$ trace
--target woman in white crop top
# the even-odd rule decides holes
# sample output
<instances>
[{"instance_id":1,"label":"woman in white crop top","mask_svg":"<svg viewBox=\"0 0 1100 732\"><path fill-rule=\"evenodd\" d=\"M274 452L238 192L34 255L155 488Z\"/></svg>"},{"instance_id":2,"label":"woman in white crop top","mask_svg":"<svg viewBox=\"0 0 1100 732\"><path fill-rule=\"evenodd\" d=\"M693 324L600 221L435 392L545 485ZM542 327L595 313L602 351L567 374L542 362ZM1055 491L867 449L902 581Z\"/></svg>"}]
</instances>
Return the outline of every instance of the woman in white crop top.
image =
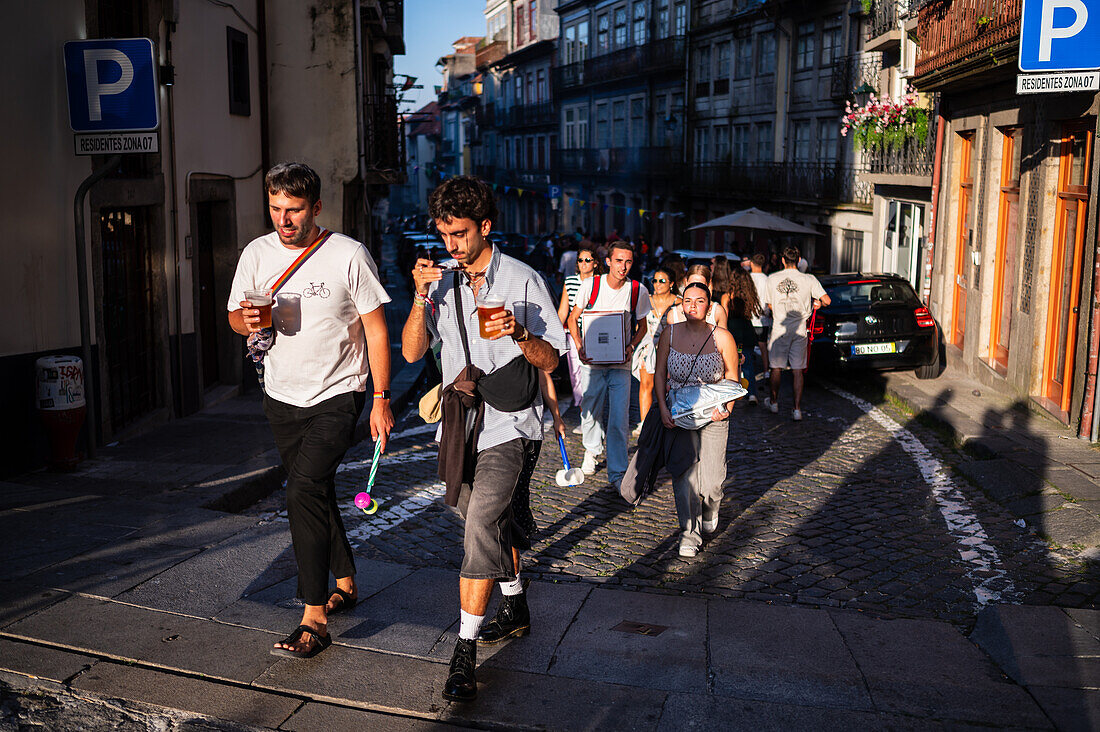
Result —
<instances>
[{"instance_id":1,"label":"woman in white crop top","mask_svg":"<svg viewBox=\"0 0 1100 732\"><path fill-rule=\"evenodd\" d=\"M703 283L689 283L683 294L682 306L686 319L665 329L658 344L656 360L655 383L662 423L666 429L677 429L665 398L669 389L688 385L740 379L737 347L733 337L725 328L709 324L705 319L711 304L709 288ZM718 528L718 515L726 472L726 452L729 428L727 420L733 405L732 401L714 409L710 423L700 429L700 444L697 460L692 467L679 476L673 476L674 495L681 532L679 551L680 557L695 557L702 543L702 533L713 534Z\"/></svg>"}]
</instances>

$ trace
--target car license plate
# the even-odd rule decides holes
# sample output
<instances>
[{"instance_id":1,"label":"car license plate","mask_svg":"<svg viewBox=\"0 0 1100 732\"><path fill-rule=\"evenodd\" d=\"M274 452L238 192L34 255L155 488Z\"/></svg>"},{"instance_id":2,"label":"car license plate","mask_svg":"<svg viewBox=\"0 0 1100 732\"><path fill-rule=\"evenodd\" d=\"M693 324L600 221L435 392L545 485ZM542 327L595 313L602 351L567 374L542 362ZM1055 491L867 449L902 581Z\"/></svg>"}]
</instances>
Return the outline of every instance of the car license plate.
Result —
<instances>
[{"instance_id":1,"label":"car license plate","mask_svg":"<svg viewBox=\"0 0 1100 732\"><path fill-rule=\"evenodd\" d=\"M861 344L853 345L853 355L867 355L896 353L896 344L893 342L881 343Z\"/></svg>"}]
</instances>

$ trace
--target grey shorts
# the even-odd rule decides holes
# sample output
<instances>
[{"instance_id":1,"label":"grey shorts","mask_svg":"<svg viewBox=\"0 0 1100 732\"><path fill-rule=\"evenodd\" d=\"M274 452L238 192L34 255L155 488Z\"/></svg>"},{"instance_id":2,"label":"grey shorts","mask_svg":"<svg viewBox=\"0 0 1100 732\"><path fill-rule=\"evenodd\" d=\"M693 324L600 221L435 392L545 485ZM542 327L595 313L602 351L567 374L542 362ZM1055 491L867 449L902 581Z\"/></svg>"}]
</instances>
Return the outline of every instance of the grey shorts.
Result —
<instances>
[{"instance_id":1,"label":"grey shorts","mask_svg":"<svg viewBox=\"0 0 1100 732\"><path fill-rule=\"evenodd\" d=\"M458 507L465 521L464 554L460 576L471 579L507 580L516 576L511 549L530 547L522 529L517 523L512 504L513 496L522 473L530 440L518 438L478 453L472 486L463 484L458 500Z\"/></svg>"}]
</instances>

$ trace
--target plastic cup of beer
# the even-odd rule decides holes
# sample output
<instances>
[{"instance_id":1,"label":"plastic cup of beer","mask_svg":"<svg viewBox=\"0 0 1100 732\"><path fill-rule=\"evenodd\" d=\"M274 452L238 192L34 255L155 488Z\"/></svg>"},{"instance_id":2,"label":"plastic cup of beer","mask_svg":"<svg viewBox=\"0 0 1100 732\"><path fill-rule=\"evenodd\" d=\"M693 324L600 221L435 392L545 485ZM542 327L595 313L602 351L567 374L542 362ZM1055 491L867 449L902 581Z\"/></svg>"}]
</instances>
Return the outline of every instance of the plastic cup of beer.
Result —
<instances>
[{"instance_id":1,"label":"plastic cup of beer","mask_svg":"<svg viewBox=\"0 0 1100 732\"><path fill-rule=\"evenodd\" d=\"M255 308L259 310L260 323L258 324L260 328L272 328L272 307L273 303L271 290L245 290L245 299Z\"/></svg>"},{"instance_id":2,"label":"plastic cup of beer","mask_svg":"<svg viewBox=\"0 0 1100 732\"><path fill-rule=\"evenodd\" d=\"M494 333L490 333L486 328L488 322L496 313L503 312L505 308L505 301L503 297L492 295L487 295L483 298L479 298L477 304L479 323L480 336L487 339L496 333L499 333L499 330Z\"/></svg>"}]
</instances>

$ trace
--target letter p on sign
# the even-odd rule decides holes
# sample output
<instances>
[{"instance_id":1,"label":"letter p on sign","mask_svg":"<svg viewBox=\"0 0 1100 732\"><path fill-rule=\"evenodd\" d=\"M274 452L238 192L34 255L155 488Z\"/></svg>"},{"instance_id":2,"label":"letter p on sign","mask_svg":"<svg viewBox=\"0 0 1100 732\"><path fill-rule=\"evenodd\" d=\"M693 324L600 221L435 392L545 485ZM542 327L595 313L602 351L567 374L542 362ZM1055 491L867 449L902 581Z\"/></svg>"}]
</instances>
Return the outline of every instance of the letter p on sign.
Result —
<instances>
[{"instance_id":1,"label":"letter p on sign","mask_svg":"<svg viewBox=\"0 0 1100 732\"><path fill-rule=\"evenodd\" d=\"M1100 68L1100 4L1095 0L1024 0L1021 15L1019 65L1020 71L1082 71Z\"/></svg>"},{"instance_id":2,"label":"letter p on sign","mask_svg":"<svg viewBox=\"0 0 1100 732\"><path fill-rule=\"evenodd\" d=\"M64 51L69 107L70 123L74 132L119 132L155 130L159 125L159 112L155 57L152 41L144 38L71 41L65 44Z\"/></svg>"}]
</instances>

